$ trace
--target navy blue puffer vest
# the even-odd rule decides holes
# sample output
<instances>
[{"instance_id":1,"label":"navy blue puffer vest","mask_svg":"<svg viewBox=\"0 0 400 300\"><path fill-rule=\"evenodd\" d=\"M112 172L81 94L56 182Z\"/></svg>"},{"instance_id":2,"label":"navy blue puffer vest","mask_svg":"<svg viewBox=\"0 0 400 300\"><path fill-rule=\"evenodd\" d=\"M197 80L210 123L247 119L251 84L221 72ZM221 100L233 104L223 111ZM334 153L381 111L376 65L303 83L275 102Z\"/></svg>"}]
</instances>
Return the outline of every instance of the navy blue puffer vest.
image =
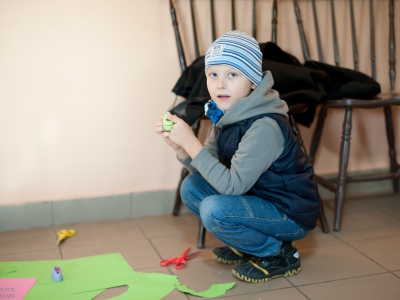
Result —
<instances>
[{"instance_id":1,"label":"navy blue puffer vest","mask_svg":"<svg viewBox=\"0 0 400 300\"><path fill-rule=\"evenodd\" d=\"M219 159L221 163L230 168L232 158L237 149L242 138L248 129L256 120L266 116L275 120L281 129L285 140L283 153L280 156L260 177L253 187L245 195L253 195L270 201L280 211L303 227L309 230L315 228L318 216L318 207L319 203L317 185L313 173L313 169L307 157L302 151L293 133L288 120L285 117L278 114L262 114L239 122L227 125L222 128L217 128L216 135L218 146Z\"/></svg>"}]
</instances>

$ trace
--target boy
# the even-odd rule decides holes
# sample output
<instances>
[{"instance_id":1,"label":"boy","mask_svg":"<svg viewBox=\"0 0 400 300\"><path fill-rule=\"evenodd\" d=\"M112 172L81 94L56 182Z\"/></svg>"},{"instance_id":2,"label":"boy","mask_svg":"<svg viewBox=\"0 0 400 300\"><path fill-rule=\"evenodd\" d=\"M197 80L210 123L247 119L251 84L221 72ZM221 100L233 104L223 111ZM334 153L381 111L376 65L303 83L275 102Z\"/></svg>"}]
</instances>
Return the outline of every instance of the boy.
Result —
<instances>
[{"instance_id":1,"label":"boy","mask_svg":"<svg viewBox=\"0 0 400 300\"><path fill-rule=\"evenodd\" d=\"M157 122L155 129L175 151L179 160L192 173L182 182L181 193L182 200L191 212L201 219L205 228L228 246L213 249L214 258L221 263L234 264L232 272L236 277L247 282L263 282L277 277L296 275L300 270L300 258L296 248L292 247L292 241L304 238L309 230L315 228L318 215L318 194L312 168L307 158L302 152L291 130L287 115L288 107L276 91L271 89L273 85L273 79L269 70L263 74L261 69L262 57L257 41L249 35L238 31L231 31L215 41L208 50L205 57L205 69L207 80L207 87L212 99L205 106L205 113L213 122L211 133L203 146L193 133L192 129L181 119L173 115L167 117L175 123L170 132L164 131L161 122Z\"/></svg>"}]
</instances>

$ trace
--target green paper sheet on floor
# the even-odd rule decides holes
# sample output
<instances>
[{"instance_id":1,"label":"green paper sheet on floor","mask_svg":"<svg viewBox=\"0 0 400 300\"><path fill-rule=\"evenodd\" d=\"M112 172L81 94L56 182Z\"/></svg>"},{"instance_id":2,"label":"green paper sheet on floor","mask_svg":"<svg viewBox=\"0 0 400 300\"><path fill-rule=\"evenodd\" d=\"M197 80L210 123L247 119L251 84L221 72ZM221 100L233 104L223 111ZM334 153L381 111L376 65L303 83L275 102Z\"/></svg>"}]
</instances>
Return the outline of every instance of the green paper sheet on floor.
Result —
<instances>
[{"instance_id":1,"label":"green paper sheet on floor","mask_svg":"<svg viewBox=\"0 0 400 300\"><path fill-rule=\"evenodd\" d=\"M211 285L209 290L201 292L194 291L179 283L177 276L165 274L153 273L140 273L133 270L120 253L107 254L68 260L31 261L21 262L0 262L0 278L39 278L23 300L49 299L66 300L87 300L92 299L107 289L120 286L128 286L128 290L125 293L109 299L122 300L156 300L161 299L175 289L185 293L208 298L218 297L226 293L226 291L233 287L236 283L216 284ZM62 270L63 278L62 282L56 282L51 279L51 271L55 266L59 266Z\"/></svg>"},{"instance_id":2,"label":"green paper sheet on floor","mask_svg":"<svg viewBox=\"0 0 400 300\"><path fill-rule=\"evenodd\" d=\"M165 274L155 273L138 273L142 281L129 285L129 289L124 293L111 299L116 300L155 300L162 299L175 289L176 285L180 285L177 276Z\"/></svg>"},{"instance_id":3,"label":"green paper sheet on floor","mask_svg":"<svg viewBox=\"0 0 400 300\"><path fill-rule=\"evenodd\" d=\"M107 288L131 284L136 282L140 282L141 280L138 274L132 270L130 266L122 256L122 254L117 253L111 254L99 256L86 257L72 260L69 264L66 265L63 271L63 276L70 292L70 294L74 294Z\"/></svg>"},{"instance_id":4,"label":"green paper sheet on floor","mask_svg":"<svg viewBox=\"0 0 400 300\"><path fill-rule=\"evenodd\" d=\"M34 285L32 288L24 298L24 300L41 300L46 299L69 300L91 300L104 291L104 290L91 291L82 293L74 294L69 294L69 291L66 285L61 282L56 283L58 284Z\"/></svg>"},{"instance_id":5,"label":"green paper sheet on floor","mask_svg":"<svg viewBox=\"0 0 400 300\"><path fill-rule=\"evenodd\" d=\"M197 296L207 298L212 298L221 296L225 294L227 290L231 289L235 285L235 281L230 283L220 284L212 284L209 290L208 290L201 292L197 292L194 290L188 289L186 285L180 285L176 287L176 289L184 293L188 293Z\"/></svg>"}]
</instances>

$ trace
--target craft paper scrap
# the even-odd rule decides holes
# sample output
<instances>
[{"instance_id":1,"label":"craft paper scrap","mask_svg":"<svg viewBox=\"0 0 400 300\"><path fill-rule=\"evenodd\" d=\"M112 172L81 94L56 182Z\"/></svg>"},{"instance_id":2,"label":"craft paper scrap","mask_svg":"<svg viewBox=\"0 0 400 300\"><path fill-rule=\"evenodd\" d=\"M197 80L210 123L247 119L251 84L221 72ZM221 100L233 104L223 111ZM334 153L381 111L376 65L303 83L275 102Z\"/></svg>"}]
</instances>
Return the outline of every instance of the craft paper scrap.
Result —
<instances>
[{"instance_id":1,"label":"craft paper scrap","mask_svg":"<svg viewBox=\"0 0 400 300\"><path fill-rule=\"evenodd\" d=\"M43 300L47 299L64 300L91 300L104 291L105 290L92 291L76 294L70 294L68 288L65 283L66 282L61 281L54 284L45 285L41 285L35 284L23 300Z\"/></svg>"},{"instance_id":2,"label":"craft paper scrap","mask_svg":"<svg viewBox=\"0 0 400 300\"><path fill-rule=\"evenodd\" d=\"M9 299L22 300L35 283L37 280L37 278L0 278L0 299Z\"/></svg>"},{"instance_id":3,"label":"craft paper scrap","mask_svg":"<svg viewBox=\"0 0 400 300\"><path fill-rule=\"evenodd\" d=\"M71 260L65 265L64 270L62 270L65 281L71 294L93 291L119 286L126 285L141 281L139 276L130 266L120 253L112 253L114 254L109 254L82 258Z\"/></svg>"},{"instance_id":4,"label":"craft paper scrap","mask_svg":"<svg viewBox=\"0 0 400 300\"><path fill-rule=\"evenodd\" d=\"M207 290L202 292L197 292L194 290L188 289L186 285L182 285L176 286L177 287L175 288L184 293L188 293L193 295L196 296L207 298L212 298L221 296L225 294L227 290L228 290L234 287L235 283L236 282L230 282L232 283L218 284L212 284L210 288L210 289Z\"/></svg>"},{"instance_id":5,"label":"craft paper scrap","mask_svg":"<svg viewBox=\"0 0 400 300\"><path fill-rule=\"evenodd\" d=\"M179 291L197 296L208 298L212 298L221 296L225 294L227 290L231 289L235 284L235 282L220 284L213 284L208 290L201 292L196 292L198 291L188 289L185 285L181 285L178 280L177 276L165 274L155 273L148 274L144 273L138 273L143 281L129 285L129 289L124 293L109 299L116 300L161 300L175 289L179 290Z\"/></svg>"},{"instance_id":6,"label":"craft paper scrap","mask_svg":"<svg viewBox=\"0 0 400 300\"><path fill-rule=\"evenodd\" d=\"M180 284L176 276L172 275L163 274L157 273L138 273L142 280L140 282L129 285L129 289L124 293L110 299L114 300L161 300L175 289L175 286Z\"/></svg>"},{"instance_id":7,"label":"craft paper scrap","mask_svg":"<svg viewBox=\"0 0 400 300\"><path fill-rule=\"evenodd\" d=\"M56 285L60 283L51 280L51 271L56 265L61 268L63 276L62 285L58 285L59 289L67 289L67 291L63 290L63 293L71 294L102 290L113 287L125 285L140 281L140 277L132 269L120 253L115 253L111 254L101 255L68 260L46 261L12 262L0 262L0 277L9 278L38 278L36 285Z\"/></svg>"},{"instance_id":8,"label":"craft paper scrap","mask_svg":"<svg viewBox=\"0 0 400 300\"><path fill-rule=\"evenodd\" d=\"M235 282L222 284L213 284L207 291L201 292L194 291L179 283L177 276L167 274L153 273L140 273L133 270L119 252L111 254L101 255L68 260L46 261L6 262L0 262L0 278L5 278L13 280L20 278L37 278L37 280L23 299L26 300L50 299L65 300L91 300L107 289L122 286L128 286L128 290L125 293L109 299L122 300L155 300L162 299L175 289L180 291L186 293L207 298L211 298L220 296L235 285ZM59 282L51 280L51 271L54 266L58 266L62 269L63 280Z\"/></svg>"}]
</instances>

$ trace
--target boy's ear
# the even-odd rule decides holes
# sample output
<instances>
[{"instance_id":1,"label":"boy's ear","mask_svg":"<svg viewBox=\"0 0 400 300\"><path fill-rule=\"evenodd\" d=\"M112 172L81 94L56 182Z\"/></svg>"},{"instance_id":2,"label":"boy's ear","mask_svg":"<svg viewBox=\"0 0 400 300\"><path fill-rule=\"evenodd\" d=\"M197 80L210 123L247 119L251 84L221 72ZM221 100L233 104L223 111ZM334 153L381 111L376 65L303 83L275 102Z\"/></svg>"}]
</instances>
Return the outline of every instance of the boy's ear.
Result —
<instances>
[{"instance_id":1,"label":"boy's ear","mask_svg":"<svg viewBox=\"0 0 400 300\"><path fill-rule=\"evenodd\" d=\"M254 90L257 86L253 83L251 87L251 89L253 89Z\"/></svg>"}]
</instances>

